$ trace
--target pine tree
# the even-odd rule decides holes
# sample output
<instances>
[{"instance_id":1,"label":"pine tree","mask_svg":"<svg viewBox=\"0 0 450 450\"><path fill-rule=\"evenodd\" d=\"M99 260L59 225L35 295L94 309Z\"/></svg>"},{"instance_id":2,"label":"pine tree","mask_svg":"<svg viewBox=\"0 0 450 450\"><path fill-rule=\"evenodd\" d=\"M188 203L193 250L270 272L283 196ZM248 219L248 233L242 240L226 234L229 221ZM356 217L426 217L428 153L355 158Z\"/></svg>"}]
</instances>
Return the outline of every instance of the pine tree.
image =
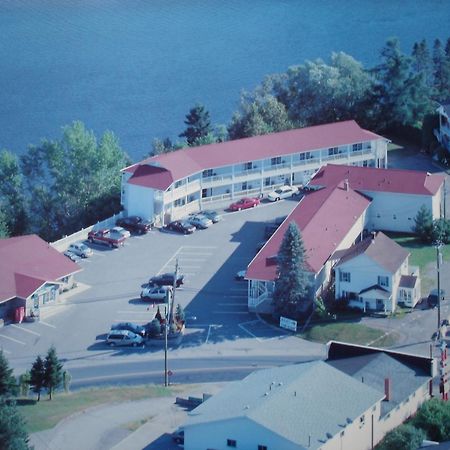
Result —
<instances>
[{"instance_id":1,"label":"pine tree","mask_svg":"<svg viewBox=\"0 0 450 450\"><path fill-rule=\"evenodd\" d=\"M187 142L189 146L194 146L197 140L204 138L212 132L210 117L209 113L203 105L198 104L192 108L186 116L186 118L184 122L187 126L186 130L178 136L185 137Z\"/></svg>"},{"instance_id":2,"label":"pine tree","mask_svg":"<svg viewBox=\"0 0 450 450\"><path fill-rule=\"evenodd\" d=\"M434 85L436 93L436 97L439 99L447 99L450 95L450 59L442 47L442 42L438 39L434 40L433 51L434 77Z\"/></svg>"},{"instance_id":3,"label":"pine tree","mask_svg":"<svg viewBox=\"0 0 450 450\"><path fill-rule=\"evenodd\" d=\"M9 363L3 353L3 350L0 350L0 397L8 397L14 395L17 387L15 378L13 374L13 369L9 367Z\"/></svg>"},{"instance_id":4,"label":"pine tree","mask_svg":"<svg viewBox=\"0 0 450 450\"><path fill-rule=\"evenodd\" d=\"M278 277L275 283L275 288L273 298L276 312L281 313L294 313L300 303L305 301L309 286L308 275L305 269L305 250L300 231L295 223L291 222L286 231L281 245L279 251L277 261L277 271Z\"/></svg>"},{"instance_id":5,"label":"pine tree","mask_svg":"<svg viewBox=\"0 0 450 450\"><path fill-rule=\"evenodd\" d=\"M45 376L44 374L45 386L49 394L49 398L51 401L54 390L60 386L63 380L63 372L62 370L63 366L60 362L56 354L56 350L53 345L48 351L47 355L44 362Z\"/></svg>"},{"instance_id":6,"label":"pine tree","mask_svg":"<svg viewBox=\"0 0 450 450\"><path fill-rule=\"evenodd\" d=\"M30 371L30 385L32 389L38 396L37 401L40 401L40 397L42 389L45 385L45 371L44 362L39 354L38 355Z\"/></svg>"},{"instance_id":7,"label":"pine tree","mask_svg":"<svg viewBox=\"0 0 450 450\"><path fill-rule=\"evenodd\" d=\"M412 66L416 74L422 73L428 86L433 86L432 65L432 61L430 53L428 49L427 44L425 38L419 43L415 43L413 47L412 56Z\"/></svg>"},{"instance_id":8,"label":"pine tree","mask_svg":"<svg viewBox=\"0 0 450 450\"><path fill-rule=\"evenodd\" d=\"M413 231L417 234L420 239L425 242L428 242L432 240L433 230L433 220L431 212L425 205L422 205L417 214L414 220L415 224L413 227Z\"/></svg>"},{"instance_id":9,"label":"pine tree","mask_svg":"<svg viewBox=\"0 0 450 450\"><path fill-rule=\"evenodd\" d=\"M29 449L28 442L28 436L25 427L25 421L17 409L14 402L10 402L0 398L0 450L25 450Z\"/></svg>"}]
</instances>

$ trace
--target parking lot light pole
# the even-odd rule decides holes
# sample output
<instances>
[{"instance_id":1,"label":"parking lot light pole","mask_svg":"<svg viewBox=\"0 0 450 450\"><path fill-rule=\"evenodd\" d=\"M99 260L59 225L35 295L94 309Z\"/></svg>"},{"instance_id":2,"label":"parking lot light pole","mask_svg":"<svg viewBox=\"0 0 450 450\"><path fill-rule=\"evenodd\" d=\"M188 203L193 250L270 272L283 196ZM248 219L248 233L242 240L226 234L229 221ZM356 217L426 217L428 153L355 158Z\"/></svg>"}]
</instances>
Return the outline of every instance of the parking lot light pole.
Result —
<instances>
[{"instance_id":1,"label":"parking lot light pole","mask_svg":"<svg viewBox=\"0 0 450 450\"><path fill-rule=\"evenodd\" d=\"M435 246L437 254L437 286L437 303L438 321L437 326L438 324L437 333L438 338L440 341L441 335L440 337L441 319L441 300L440 279L440 270L441 250L442 244L439 240L435 244Z\"/></svg>"},{"instance_id":2,"label":"parking lot light pole","mask_svg":"<svg viewBox=\"0 0 450 450\"><path fill-rule=\"evenodd\" d=\"M164 384L166 388L168 385L168 318L169 296L169 292L168 290L166 295L165 316L165 325L164 336L165 340L164 353L164 360L165 364L164 369Z\"/></svg>"}]
</instances>

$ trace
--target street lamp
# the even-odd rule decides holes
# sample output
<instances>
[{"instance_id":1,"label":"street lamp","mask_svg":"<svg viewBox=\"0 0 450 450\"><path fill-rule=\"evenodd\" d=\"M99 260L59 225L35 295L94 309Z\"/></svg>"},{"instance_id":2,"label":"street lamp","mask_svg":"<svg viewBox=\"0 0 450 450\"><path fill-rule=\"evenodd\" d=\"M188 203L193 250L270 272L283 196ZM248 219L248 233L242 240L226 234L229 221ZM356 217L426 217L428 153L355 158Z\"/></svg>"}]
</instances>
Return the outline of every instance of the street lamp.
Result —
<instances>
[{"instance_id":1,"label":"street lamp","mask_svg":"<svg viewBox=\"0 0 450 450\"><path fill-rule=\"evenodd\" d=\"M441 254L442 242L438 239L434 244L434 245L436 249L437 267L437 309L438 313L437 334L439 341L441 337L440 335L441 317L441 300L440 277L440 267L442 255Z\"/></svg>"}]
</instances>

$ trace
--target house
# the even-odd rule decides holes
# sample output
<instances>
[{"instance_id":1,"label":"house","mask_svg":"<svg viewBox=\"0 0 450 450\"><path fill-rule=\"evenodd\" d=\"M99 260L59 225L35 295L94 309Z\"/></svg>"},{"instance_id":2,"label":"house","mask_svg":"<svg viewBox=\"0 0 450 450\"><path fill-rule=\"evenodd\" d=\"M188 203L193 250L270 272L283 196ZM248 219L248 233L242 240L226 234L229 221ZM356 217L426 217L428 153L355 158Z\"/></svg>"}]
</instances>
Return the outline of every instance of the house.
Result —
<instances>
[{"instance_id":1,"label":"house","mask_svg":"<svg viewBox=\"0 0 450 450\"><path fill-rule=\"evenodd\" d=\"M422 205L427 205L435 219L445 214L444 203L445 179L442 175L410 170L384 169L338 165L328 165L321 168L307 185L313 190L303 198L248 266L245 278L249 280L248 299L249 311L268 313L272 312L273 306L271 300L277 276L277 255L289 222L294 221L300 229L305 247L306 263L310 281L310 290L308 296L311 300L327 287L333 275L332 269L347 250L360 241L371 231L384 230L411 232L415 217ZM384 292L384 286L377 287L378 279L354 292L343 287L337 294L351 292L353 297L364 289L368 289L361 298L367 299L370 305L382 300L382 308L391 304L394 309L398 302L410 306L416 303L420 292L420 282L418 269L402 269L401 278L395 278L395 291ZM371 269L376 271L378 267L374 261ZM365 300L358 305L366 306Z\"/></svg>"},{"instance_id":2,"label":"house","mask_svg":"<svg viewBox=\"0 0 450 450\"><path fill-rule=\"evenodd\" d=\"M55 302L63 290L71 288L74 283L74 274L82 270L79 266L68 258L60 253L36 235L25 235L27 236L14 237L6 239L0 239L0 319L6 320L15 318L16 311L21 311L27 315L32 311L37 314L41 307Z\"/></svg>"},{"instance_id":3,"label":"house","mask_svg":"<svg viewBox=\"0 0 450 450\"><path fill-rule=\"evenodd\" d=\"M434 133L437 139L444 149L445 148L450 154L450 103L446 104L441 104L437 110L439 117L439 128L434 130Z\"/></svg>"},{"instance_id":4,"label":"house","mask_svg":"<svg viewBox=\"0 0 450 450\"><path fill-rule=\"evenodd\" d=\"M122 189L121 204L128 215L137 215L147 218L154 218L157 223L163 224L222 202L228 202L237 197L262 195L282 185L304 185L321 166L328 163L381 167L387 167L387 139L363 129L354 121L344 121L259 136L183 149L151 157L122 170Z\"/></svg>"},{"instance_id":5,"label":"house","mask_svg":"<svg viewBox=\"0 0 450 450\"><path fill-rule=\"evenodd\" d=\"M350 306L366 311L370 310L388 312L394 312L398 303L410 307L414 307L420 299L420 280L418 268L410 268L408 262L409 252L380 231L371 235L342 253L338 263L334 266L335 278L335 300L347 299Z\"/></svg>"},{"instance_id":6,"label":"house","mask_svg":"<svg viewBox=\"0 0 450 450\"><path fill-rule=\"evenodd\" d=\"M233 447L244 450L337 449L370 449L380 441L386 433L411 416L430 395L430 381L436 370L432 359L403 354L367 347L353 346L341 343L329 343L328 361L316 361L256 371L242 380L231 383L191 412L184 426L185 434L184 448L188 450L228 450Z\"/></svg>"}]
</instances>

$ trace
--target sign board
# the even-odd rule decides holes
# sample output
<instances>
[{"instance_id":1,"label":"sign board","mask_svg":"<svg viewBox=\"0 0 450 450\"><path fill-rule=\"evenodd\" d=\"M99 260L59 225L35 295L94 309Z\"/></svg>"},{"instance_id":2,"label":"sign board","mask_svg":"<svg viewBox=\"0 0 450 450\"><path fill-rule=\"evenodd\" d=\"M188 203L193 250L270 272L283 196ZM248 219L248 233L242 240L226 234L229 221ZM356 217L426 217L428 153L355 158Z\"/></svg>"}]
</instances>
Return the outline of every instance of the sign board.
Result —
<instances>
[{"instance_id":1,"label":"sign board","mask_svg":"<svg viewBox=\"0 0 450 450\"><path fill-rule=\"evenodd\" d=\"M280 327L286 329L296 332L297 330L297 321L283 317L282 315L280 318Z\"/></svg>"}]
</instances>

